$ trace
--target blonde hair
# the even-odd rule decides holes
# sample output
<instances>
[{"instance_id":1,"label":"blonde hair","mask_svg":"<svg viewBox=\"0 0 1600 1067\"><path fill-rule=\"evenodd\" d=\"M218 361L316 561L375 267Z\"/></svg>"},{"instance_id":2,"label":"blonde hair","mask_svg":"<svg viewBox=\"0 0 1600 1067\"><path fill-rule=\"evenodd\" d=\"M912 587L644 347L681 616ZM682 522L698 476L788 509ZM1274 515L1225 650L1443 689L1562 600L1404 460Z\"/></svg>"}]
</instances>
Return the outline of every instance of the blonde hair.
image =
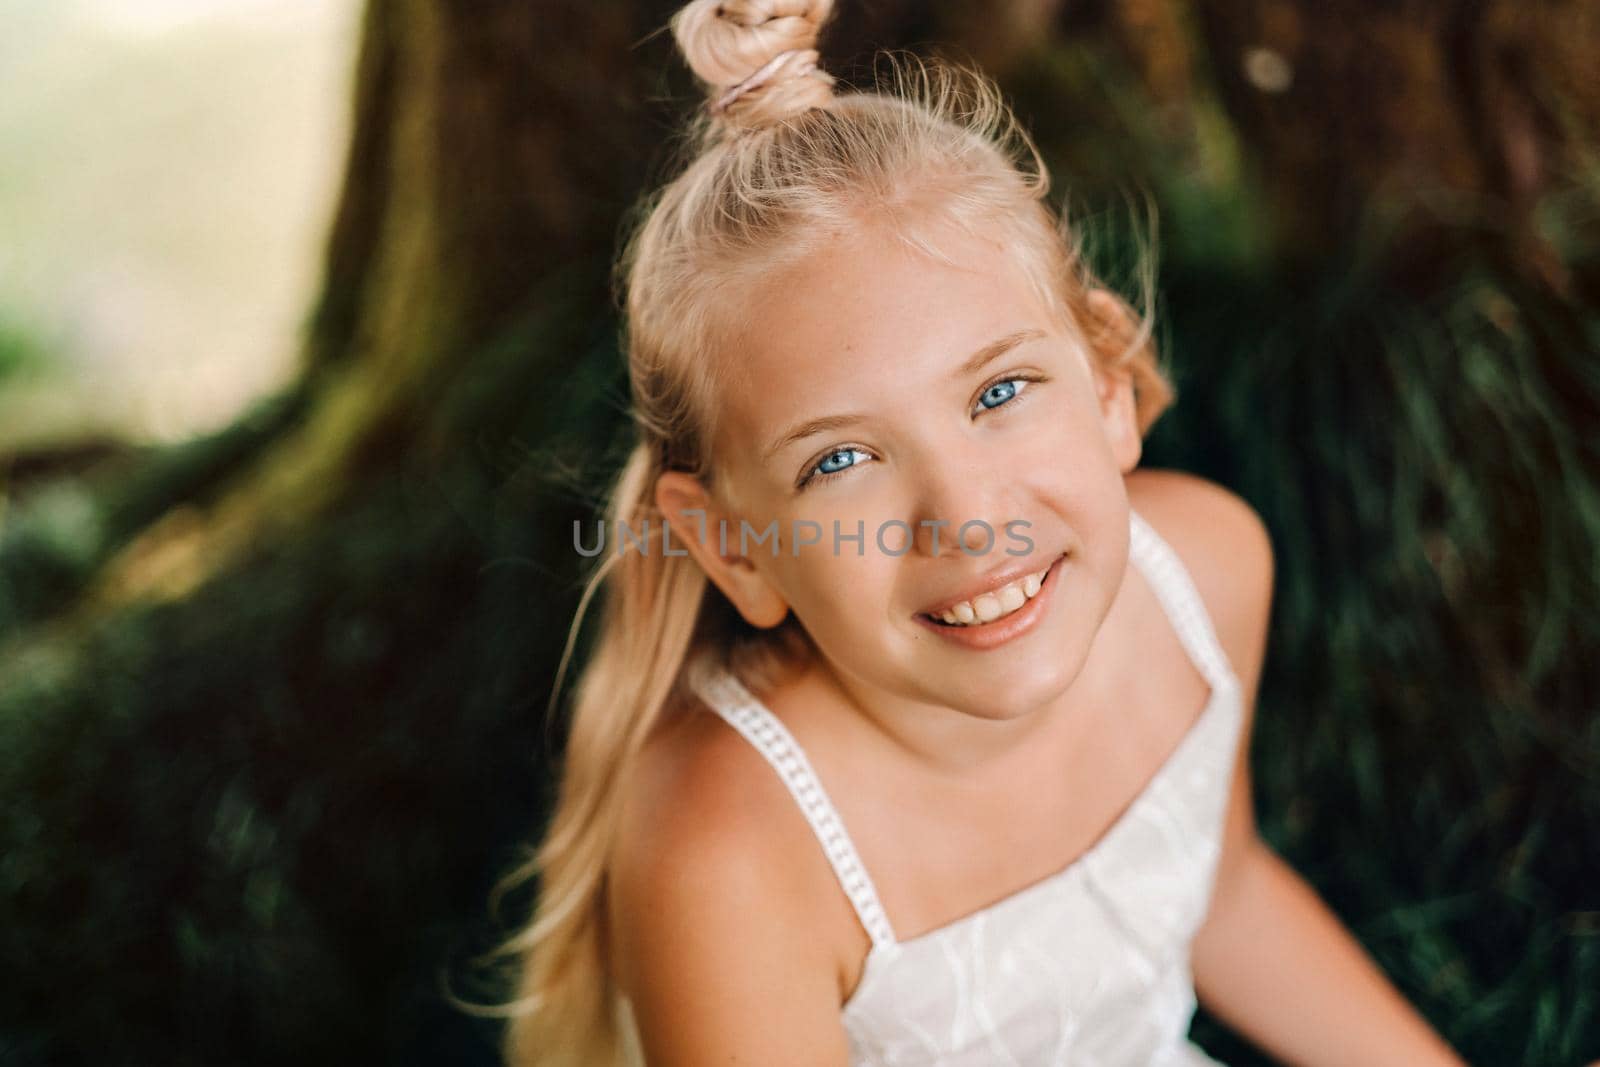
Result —
<instances>
[{"instance_id":1,"label":"blonde hair","mask_svg":"<svg viewBox=\"0 0 1600 1067\"><path fill-rule=\"evenodd\" d=\"M701 109L689 126L689 159L676 177L645 200L616 271L623 292L633 412L639 437L611 490L605 528L660 526L653 487L664 470L690 471L727 503L733 495L714 459L718 382L740 371L725 340L755 312L737 299L751 281L867 221L886 222L896 238L942 260L922 224L939 220L1005 240L1044 306L1080 335L1099 366L1130 371L1141 432L1172 401L1172 389L1157 363L1148 314L1140 319L1098 287L1074 240L1044 201L1050 181L1038 151L986 76L958 65L887 52L889 90L835 93L833 78L814 67L816 35L832 11L831 0L696 0L675 13L670 26L689 65L706 84L712 101L775 60L775 74L718 109ZM601 555L587 583L558 672L557 691L590 598L603 594L594 649L577 682L559 793L548 830L538 850L499 881L494 894L536 878L541 892L532 920L490 955L514 957L520 968L515 998L493 1013L510 1016L503 1049L511 1064L592 1066L642 1062L630 1015L608 966L605 921L608 860L625 783L646 740L662 717L693 703L684 675L689 661L708 653L760 691L803 664L816 649L793 615L771 631L751 627L710 586L693 557L627 551Z\"/></svg>"}]
</instances>

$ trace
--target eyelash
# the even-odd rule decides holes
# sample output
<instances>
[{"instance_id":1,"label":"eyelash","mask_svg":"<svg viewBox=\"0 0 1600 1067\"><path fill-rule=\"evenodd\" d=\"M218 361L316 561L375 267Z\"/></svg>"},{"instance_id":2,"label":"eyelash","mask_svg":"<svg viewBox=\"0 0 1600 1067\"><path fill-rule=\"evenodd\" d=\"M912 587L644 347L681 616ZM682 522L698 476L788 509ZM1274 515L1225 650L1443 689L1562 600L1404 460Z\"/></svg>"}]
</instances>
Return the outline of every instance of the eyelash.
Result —
<instances>
[{"instance_id":1,"label":"eyelash","mask_svg":"<svg viewBox=\"0 0 1600 1067\"><path fill-rule=\"evenodd\" d=\"M866 450L850 445L833 447L812 464L797 488L802 490L825 483L846 474L859 464L854 464L836 471L818 473L817 468L828 459L841 453ZM980 389L978 395L980 399L994 386L1008 382L1042 383L1048 379L1039 375L1010 373L991 380ZM992 412L1015 407L1030 391L1020 387L1005 402L984 411Z\"/></svg>"}]
</instances>

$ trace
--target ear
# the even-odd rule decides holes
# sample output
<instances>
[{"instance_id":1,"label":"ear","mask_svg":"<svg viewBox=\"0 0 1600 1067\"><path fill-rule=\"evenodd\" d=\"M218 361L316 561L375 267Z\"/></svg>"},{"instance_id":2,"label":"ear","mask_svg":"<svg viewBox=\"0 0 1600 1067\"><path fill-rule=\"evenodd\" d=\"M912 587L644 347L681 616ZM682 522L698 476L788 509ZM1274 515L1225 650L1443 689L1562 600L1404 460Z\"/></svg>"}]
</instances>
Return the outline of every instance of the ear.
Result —
<instances>
[{"instance_id":1,"label":"ear","mask_svg":"<svg viewBox=\"0 0 1600 1067\"><path fill-rule=\"evenodd\" d=\"M751 560L738 554L738 519L720 511L700 481L686 472L669 471L659 475L655 488L655 503L671 527L673 540L692 555L706 574L751 625L764 629L777 626L788 614L789 606L769 580L759 572ZM728 548L726 555L721 549L725 541Z\"/></svg>"},{"instance_id":2,"label":"ear","mask_svg":"<svg viewBox=\"0 0 1600 1067\"><path fill-rule=\"evenodd\" d=\"M1103 368L1095 361L1093 371L1104 429L1121 472L1127 474L1136 467L1142 451L1142 436L1138 424L1131 369L1127 367ZM1100 330L1114 338L1129 336L1136 327L1125 304L1106 289L1094 288L1087 295L1090 310Z\"/></svg>"}]
</instances>

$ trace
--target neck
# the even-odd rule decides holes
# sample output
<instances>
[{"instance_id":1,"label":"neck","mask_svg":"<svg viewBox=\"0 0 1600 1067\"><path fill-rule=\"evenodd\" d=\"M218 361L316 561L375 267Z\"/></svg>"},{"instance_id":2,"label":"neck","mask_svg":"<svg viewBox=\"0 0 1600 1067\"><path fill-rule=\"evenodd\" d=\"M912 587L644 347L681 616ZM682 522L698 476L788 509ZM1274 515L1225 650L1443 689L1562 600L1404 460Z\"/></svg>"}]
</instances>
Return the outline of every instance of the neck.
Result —
<instances>
[{"instance_id":1,"label":"neck","mask_svg":"<svg viewBox=\"0 0 1600 1067\"><path fill-rule=\"evenodd\" d=\"M796 688L810 697L797 702L806 715L828 720L818 723L818 732L843 740L840 747L867 766L926 779L931 776L959 787L1012 783L1038 760L1058 758L1060 741L1071 747L1097 719L1091 709L1102 708L1119 693L1117 680L1128 677L1119 667L1126 659L1126 643L1116 636L1128 632L1122 624L1126 606L1120 595L1098 630L1083 664L1067 689L1042 706L1022 715L997 720L943 705L904 698L841 672L819 654L805 671Z\"/></svg>"}]
</instances>

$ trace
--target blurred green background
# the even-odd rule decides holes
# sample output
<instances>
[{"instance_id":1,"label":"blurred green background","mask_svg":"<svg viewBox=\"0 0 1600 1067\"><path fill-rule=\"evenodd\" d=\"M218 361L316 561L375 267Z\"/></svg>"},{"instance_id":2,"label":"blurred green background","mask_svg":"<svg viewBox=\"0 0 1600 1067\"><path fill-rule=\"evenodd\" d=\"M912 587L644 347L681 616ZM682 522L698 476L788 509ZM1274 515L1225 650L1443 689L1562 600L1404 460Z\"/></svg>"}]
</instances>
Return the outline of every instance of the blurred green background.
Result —
<instances>
[{"instance_id":1,"label":"blurred green background","mask_svg":"<svg viewBox=\"0 0 1600 1067\"><path fill-rule=\"evenodd\" d=\"M0 1064L496 1063L496 1025L450 1006L505 992L475 956L527 916L526 889L489 908L489 886L538 836L562 739L544 710L579 588L571 521L589 516L626 442L627 391L607 273L626 210L669 171L678 123L699 98L662 28L675 3L115 0L0 1L0 993ZM1181 395L1149 440L1147 463L1193 470L1239 490L1270 526L1280 575L1252 759L1263 832L1329 901L1405 993L1474 1064L1578 1065L1600 1057L1600 461L1600 163L1599 4L1486 1L1392 5L1273 0L840 4L823 62L848 82L868 83L874 47L907 47L975 60L997 77L1036 136L1098 266L1131 297L1140 242L1155 237L1160 340ZM1202 1011L1194 1036L1226 1063L1267 1062Z\"/></svg>"}]
</instances>

